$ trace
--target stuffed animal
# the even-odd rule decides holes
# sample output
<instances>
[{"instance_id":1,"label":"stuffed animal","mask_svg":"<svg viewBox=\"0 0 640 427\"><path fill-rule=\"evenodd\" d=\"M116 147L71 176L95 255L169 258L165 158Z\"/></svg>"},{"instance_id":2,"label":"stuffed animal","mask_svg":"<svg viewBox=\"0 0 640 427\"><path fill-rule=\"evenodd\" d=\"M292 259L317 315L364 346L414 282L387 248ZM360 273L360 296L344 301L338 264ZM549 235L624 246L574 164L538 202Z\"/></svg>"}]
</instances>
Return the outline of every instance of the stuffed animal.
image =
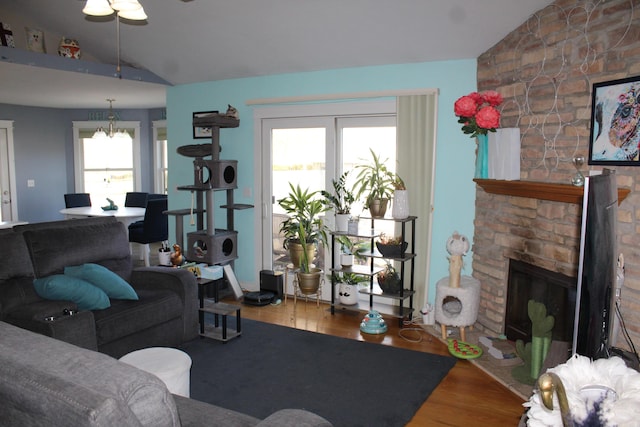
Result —
<instances>
[{"instance_id":1,"label":"stuffed animal","mask_svg":"<svg viewBox=\"0 0 640 427\"><path fill-rule=\"evenodd\" d=\"M451 255L449 258L450 265L449 266L449 271L450 275L449 286L455 288L460 288L460 282L461 270L463 265L462 258L470 249L470 244L467 238L455 231L451 237L447 241L446 246L447 252Z\"/></svg>"},{"instance_id":2,"label":"stuffed animal","mask_svg":"<svg viewBox=\"0 0 640 427\"><path fill-rule=\"evenodd\" d=\"M174 251L171 255L170 257L171 263L175 266L179 266L183 264L184 262L184 257L181 252L181 248L178 244L174 244L173 247Z\"/></svg>"}]
</instances>

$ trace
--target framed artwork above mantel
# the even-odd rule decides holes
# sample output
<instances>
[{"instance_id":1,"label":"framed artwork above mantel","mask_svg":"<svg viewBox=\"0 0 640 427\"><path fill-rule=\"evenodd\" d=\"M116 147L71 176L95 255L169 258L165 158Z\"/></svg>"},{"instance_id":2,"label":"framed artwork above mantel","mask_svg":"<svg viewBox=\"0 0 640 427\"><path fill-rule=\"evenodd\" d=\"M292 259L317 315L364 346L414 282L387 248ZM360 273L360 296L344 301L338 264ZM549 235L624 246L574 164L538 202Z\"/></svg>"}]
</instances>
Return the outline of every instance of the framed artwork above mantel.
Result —
<instances>
[{"instance_id":1,"label":"framed artwork above mantel","mask_svg":"<svg viewBox=\"0 0 640 427\"><path fill-rule=\"evenodd\" d=\"M588 164L593 165L599 165L640 166L640 76L603 82L593 83L591 122Z\"/></svg>"}]
</instances>

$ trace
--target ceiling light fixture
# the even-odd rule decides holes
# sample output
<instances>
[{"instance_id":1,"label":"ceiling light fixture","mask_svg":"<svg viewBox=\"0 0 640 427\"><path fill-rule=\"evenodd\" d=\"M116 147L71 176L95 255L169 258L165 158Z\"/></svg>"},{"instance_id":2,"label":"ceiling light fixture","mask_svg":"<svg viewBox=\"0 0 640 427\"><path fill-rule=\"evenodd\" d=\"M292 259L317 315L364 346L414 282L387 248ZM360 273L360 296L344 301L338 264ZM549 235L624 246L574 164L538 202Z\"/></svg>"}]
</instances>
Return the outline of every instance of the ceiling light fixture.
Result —
<instances>
[{"instance_id":1,"label":"ceiling light fixture","mask_svg":"<svg viewBox=\"0 0 640 427\"><path fill-rule=\"evenodd\" d=\"M116 76L121 79L120 50L120 18L136 21L142 21L148 19L141 4L136 0L87 0L85 6L82 11L87 15L94 16L108 16L115 13L116 17L116 33L117 55L117 61Z\"/></svg>"},{"instance_id":2,"label":"ceiling light fixture","mask_svg":"<svg viewBox=\"0 0 640 427\"><path fill-rule=\"evenodd\" d=\"M106 132L103 127L98 127L94 133L92 138L107 138L105 137L114 138L119 138L129 136L125 130L120 129L116 129L116 118L112 108L112 104L115 99L106 99L109 103L109 108L108 119L109 121Z\"/></svg>"},{"instance_id":3,"label":"ceiling light fixture","mask_svg":"<svg viewBox=\"0 0 640 427\"><path fill-rule=\"evenodd\" d=\"M87 0L85 6L82 11L87 15L94 16L108 16L115 13L120 17L131 20L145 20L147 17L141 4L136 0Z\"/></svg>"}]
</instances>

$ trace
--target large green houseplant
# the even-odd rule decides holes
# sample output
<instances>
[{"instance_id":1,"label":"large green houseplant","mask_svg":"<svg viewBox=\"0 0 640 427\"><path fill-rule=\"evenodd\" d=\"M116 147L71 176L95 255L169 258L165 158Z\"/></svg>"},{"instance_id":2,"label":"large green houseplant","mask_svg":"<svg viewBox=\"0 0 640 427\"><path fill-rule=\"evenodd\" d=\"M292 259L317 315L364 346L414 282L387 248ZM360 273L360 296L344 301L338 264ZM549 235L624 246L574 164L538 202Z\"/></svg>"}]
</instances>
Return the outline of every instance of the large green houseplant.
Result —
<instances>
[{"instance_id":1,"label":"large green houseplant","mask_svg":"<svg viewBox=\"0 0 640 427\"><path fill-rule=\"evenodd\" d=\"M364 203L373 218L381 218L385 215L389 200L392 196L395 188L396 175L388 169L384 161L371 149L372 161L369 163L356 165L355 168L359 170L354 184L355 194L357 199L364 197Z\"/></svg>"},{"instance_id":2,"label":"large green houseplant","mask_svg":"<svg viewBox=\"0 0 640 427\"><path fill-rule=\"evenodd\" d=\"M302 294L307 295L317 294L320 287L320 283L322 278L322 270L316 267L312 267L311 261L314 259L310 257L308 251L302 251L299 270L296 274L298 279L298 288ZM302 223L299 223L299 230L298 232L300 241L305 241L307 238L306 231ZM310 244L315 246L315 242Z\"/></svg>"},{"instance_id":3,"label":"large green houseplant","mask_svg":"<svg viewBox=\"0 0 640 427\"><path fill-rule=\"evenodd\" d=\"M321 198L319 191L302 190L299 184L295 185L289 183L290 191L287 197L278 200L278 204L284 209L288 217L280 226L280 231L284 238L284 247L289 250L292 263L297 269L300 265L304 251L312 261L318 243L327 243L327 229L322 220L321 215L328 209Z\"/></svg>"}]
</instances>

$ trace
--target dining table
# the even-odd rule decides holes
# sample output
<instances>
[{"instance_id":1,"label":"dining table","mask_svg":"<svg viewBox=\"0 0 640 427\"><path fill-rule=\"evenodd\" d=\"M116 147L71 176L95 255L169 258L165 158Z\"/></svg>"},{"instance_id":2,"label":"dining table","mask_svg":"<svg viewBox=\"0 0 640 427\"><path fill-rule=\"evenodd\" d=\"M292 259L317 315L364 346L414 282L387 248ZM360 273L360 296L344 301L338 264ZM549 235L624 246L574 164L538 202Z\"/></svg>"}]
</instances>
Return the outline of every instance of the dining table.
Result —
<instances>
[{"instance_id":1,"label":"dining table","mask_svg":"<svg viewBox=\"0 0 640 427\"><path fill-rule=\"evenodd\" d=\"M145 213L145 208L139 207L119 207L115 210L104 210L100 207L96 206L86 206L82 207L65 208L60 210L60 212L67 219L93 217L101 217L112 216L124 224L127 229L131 223L144 219Z\"/></svg>"}]
</instances>

